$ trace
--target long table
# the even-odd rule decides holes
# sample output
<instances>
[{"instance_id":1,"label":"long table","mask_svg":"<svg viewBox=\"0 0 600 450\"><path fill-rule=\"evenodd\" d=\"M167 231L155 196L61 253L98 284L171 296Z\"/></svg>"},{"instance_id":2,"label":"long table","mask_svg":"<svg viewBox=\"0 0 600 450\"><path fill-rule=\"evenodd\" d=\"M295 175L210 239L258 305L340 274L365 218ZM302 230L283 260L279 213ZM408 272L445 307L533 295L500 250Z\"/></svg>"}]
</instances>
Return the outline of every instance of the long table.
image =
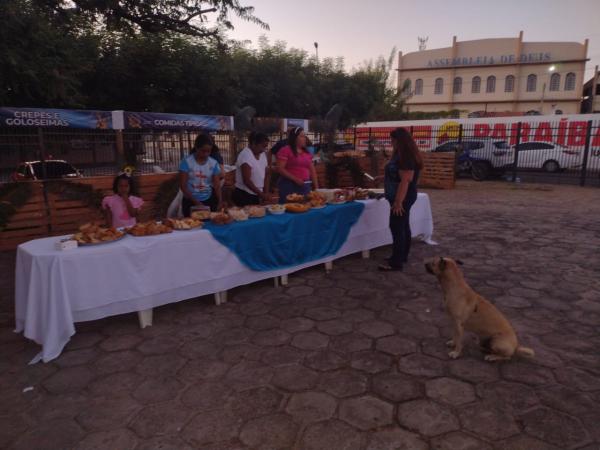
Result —
<instances>
[{"instance_id":1,"label":"long table","mask_svg":"<svg viewBox=\"0 0 600 450\"><path fill-rule=\"evenodd\" d=\"M155 307L205 295L221 293L235 287L270 278L284 277L293 272L319 264L329 264L336 258L390 244L392 240L388 226L389 206L385 200L366 200L365 208L358 221L351 229L346 241L335 255L290 268L268 271L253 271L243 265L231 251L217 242L209 231L201 229L155 236L137 237L128 236L117 242L65 251L55 250L55 244L61 237L38 239L20 245L17 250L15 298L16 331L42 345L42 351L31 362L42 360L46 362L58 357L75 331L75 322L95 320L114 315L143 311L147 314ZM428 195L421 193L411 211L411 225L413 237L419 236L428 243L434 230Z\"/></svg>"}]
</instances>

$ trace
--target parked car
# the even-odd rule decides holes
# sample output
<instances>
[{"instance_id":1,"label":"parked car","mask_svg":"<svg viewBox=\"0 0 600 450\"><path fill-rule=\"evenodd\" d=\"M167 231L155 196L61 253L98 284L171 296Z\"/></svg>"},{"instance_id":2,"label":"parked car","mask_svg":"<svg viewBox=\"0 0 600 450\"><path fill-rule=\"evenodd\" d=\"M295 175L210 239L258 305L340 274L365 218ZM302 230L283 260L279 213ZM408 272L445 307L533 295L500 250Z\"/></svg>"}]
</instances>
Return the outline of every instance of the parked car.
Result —
<instances>
[{"instance_id":1,"label":"parked car","mask_svg":"<svg viewBox=\"0 0 600 450\"><path fill-rule=\"evenodd\" d=\"M511 153L514 159L514 150L517 149L519 153L518 158L518 168L535 169L540 169L549 173L553 173L567 169L577 169L581 168L583 162L582 160L583 154L581 150L569 148L556 143L542 142L525 142L512 146Z\"/></svg>"},{"instance_id":2,"label":"parked car","mask_svg":"<svg viewBox=\"0 0 600 450\"><path fill-rule=\"evenodd\" d=\"M21 163L16 169L10 177L14 181L50 179L67 178L77 178L82 176L82 171L77 169L64 160L46 160L45 163L45 177L42 161L31 161Z\"/></svg>"},{"instance_id":3,"label":"parked car","mask_svg":"<svg viewBox=\"0 0 600 450\"><path fill-rule=\"evenodd\" d=\"M433 152L455 152L468 151L472 158L480 160L488 165L488 170L505 168L512 164L515 159L511 157L511 148L505 140L482 139L466 138L460 141L456 140L448 141L436 147Z\"/></svg>"},{"instance_id":4,"label":"parked car","mask_svg":"<svg viewBox=\"0 0 600 450\"><path fill-rule=\"evenodd\" d=\"M455 140L448 141L436 147L432 152L456 152L457 174L460 175L470 174L475 180L480 181L487 179L491 175L502 175L506 168L512 164L510 157L510 146L503 140L466 138L459 141Z\"/></svg>"},{"instance_id":5,"label":"parked car","mask_svg":"<svg viewBox=\"0 0 600 450\"><path fill-rule=\"evenodd\" d=\"M353 143L351 143L343 141L339 141L335 143L334 144L334 152L352 150L354 150L354 146ZM327 148L327 143L323 142L324 143L318 143L312 145L315 149L315 154Z\"/></svg>"}]
</instances>

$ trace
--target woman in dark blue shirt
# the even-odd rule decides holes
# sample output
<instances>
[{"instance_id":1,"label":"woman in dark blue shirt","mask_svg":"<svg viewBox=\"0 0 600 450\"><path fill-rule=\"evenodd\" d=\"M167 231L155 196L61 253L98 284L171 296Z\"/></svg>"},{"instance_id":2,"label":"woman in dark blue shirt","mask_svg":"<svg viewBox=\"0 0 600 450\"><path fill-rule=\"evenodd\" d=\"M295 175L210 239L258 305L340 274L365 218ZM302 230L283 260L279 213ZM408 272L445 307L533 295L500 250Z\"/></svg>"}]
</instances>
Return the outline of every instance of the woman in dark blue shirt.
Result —
<instances>
[{"instance_id":1,"label":"woman in dark blue shirt","mask_svg":"<svg viewBox=\"0 0 600 450\"><path fill-rule=\"evenodd\" d=\"M379 270L386 271L402 271L403 264L407 262L412 237L410 227L410 210L417 198L417 184L420 172L423 167L422 157L419 150L410 133L405 128L398 128L390 133L393 150L392 157L385 168L384 179L385 197L389 201L391 208L389 225L393 236L393 252L387 263L379 266Z\"/></svg>"}]
</instances>

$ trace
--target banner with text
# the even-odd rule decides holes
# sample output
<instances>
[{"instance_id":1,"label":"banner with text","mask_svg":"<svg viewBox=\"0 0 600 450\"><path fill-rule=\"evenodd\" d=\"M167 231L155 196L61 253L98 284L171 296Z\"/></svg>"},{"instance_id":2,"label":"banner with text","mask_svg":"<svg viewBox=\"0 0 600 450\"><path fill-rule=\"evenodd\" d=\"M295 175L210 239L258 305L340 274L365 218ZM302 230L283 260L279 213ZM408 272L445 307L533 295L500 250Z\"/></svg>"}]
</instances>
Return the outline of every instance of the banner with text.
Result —
<instances>
[{"instance_id":1,"label":"banner with text","mask_svg":"<svg viewBox=\"0 0 600 450\"><path fill-rule=\"evenodd\" d=\"M130 112L124 111L124 129L198 129L212 131L229 131L233 129L233 117L229 116L198 115L184 114L154 113L138 112Z\"/></svg>"},{"instance_id":2,"label":"banner with text","mask_svg":"<svg viewBox=\"0 0 600 450\"><path fill-rule=\"evenodd\" d=\"M30 108L20 108L0 107L0 126L5 127L56 127L86 129L112 129L112 113L108 111L82 110L48 109Z\"/></svg>"}]
</instances>

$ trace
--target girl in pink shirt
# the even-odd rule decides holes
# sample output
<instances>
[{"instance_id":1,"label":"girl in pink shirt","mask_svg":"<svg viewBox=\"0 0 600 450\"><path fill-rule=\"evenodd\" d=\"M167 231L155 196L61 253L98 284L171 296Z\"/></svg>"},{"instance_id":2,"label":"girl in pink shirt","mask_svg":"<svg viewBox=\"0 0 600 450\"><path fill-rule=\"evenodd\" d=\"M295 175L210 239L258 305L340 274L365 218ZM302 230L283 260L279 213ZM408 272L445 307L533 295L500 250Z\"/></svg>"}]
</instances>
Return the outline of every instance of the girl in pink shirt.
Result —
<instances>
[{"instance_id":1,"label":"girl in pink shirt","mask_svg":"<svg viewBox=\"0 0 600 450\"><path fill-rule=\"evenodd\" d=\"M289 131L288 138L288 145L277 152L277 169L280 176L278 184L280 199L280 203L285 203L287 195L294 193L304 195L308 194L311 189L318 189L318 182L316 172L312 160L312 155L306 149L306 137L303 128L297 127Z\"/></svg>"},{"instance_id":2,"label":"girl in pink shirt","mask_svg":"<svg viewBox=\"0 0 600 450\"><path fill-rule=\"evenodd\" d=\"M132 178L125 174L115 177L113 184L113 195L107 196L102 200L102 208L104 209L106 221L109 227L131 227L135 225L140 209L144 202L141 198L134 196L135 190Z\"/></svg>"}]
</instances>

